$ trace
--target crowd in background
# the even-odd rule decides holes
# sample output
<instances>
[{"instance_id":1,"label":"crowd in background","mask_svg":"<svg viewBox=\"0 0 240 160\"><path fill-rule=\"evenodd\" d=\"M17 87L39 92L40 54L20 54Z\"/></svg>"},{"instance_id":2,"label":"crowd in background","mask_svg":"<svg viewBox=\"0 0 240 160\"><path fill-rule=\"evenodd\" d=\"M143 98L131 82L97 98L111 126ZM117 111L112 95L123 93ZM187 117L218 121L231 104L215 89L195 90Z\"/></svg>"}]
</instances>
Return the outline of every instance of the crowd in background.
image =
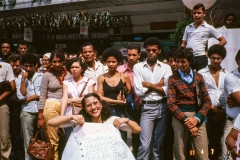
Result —
<instances>
[{"instance_id":1,"label":"crowd in background","mask_svg":"<svg viewBox=\"0 0 240 160\"><path fill-rule=\"evenodd\" d=\"M106 48L102 54L98 54L93 44L88 42L82 44L79 48L79 53L67 53L60 49L55 49L41 57L28 51L29 44L24 40L17 42L17 53L12 53L12 43L3 40L1 44L0 81L0 115L1 119L0 126L0 159L7 160L11 156L18 160L25 159L32 159L27 153L29 142L37 128L46 127L49 138L54 148L54 160L60 159L58 151L59 145L59 128L48 125L49 120L59 116L70 116L81 112L83 97L90 93L96 93L107 106L111 108L111 116L126 117L122 123L130 122L123 108L126 103L125 93L133 95L136 107L133 121L137 122L141 128L141 134L132 134L133 153L137 160L160 159L168 160L173 159L182 160L187 159L216 160L227 155L230 159L239 156L234 143L240 130L239 119L240 107L240 77L240 49L236 55L235 60L239 67L232 71L227 71L220 65L227 53L224 47L226 40L215 28L204 21L205 13L204 5L198 4L193 7L193 16L194 22L187 26L184 33L181 46L171 49L163 62L158 60L159 55L164 51L161 42L157 37L149 37L144 43L145 52L141 52L140 46L133 44L127 45L127 61L125 62L122 54L117 48ZM228 14L225 18L224 29L233 28L237 17L233 14ZM219 42L205 51L207 40L212 37L216 38ZM65 127L64 131L66 139L68 139L74 127ZM127 131L120 131L122 139L127 143ZM80 111L75 111L76 107Z\"/></svg>"}]
</instances>

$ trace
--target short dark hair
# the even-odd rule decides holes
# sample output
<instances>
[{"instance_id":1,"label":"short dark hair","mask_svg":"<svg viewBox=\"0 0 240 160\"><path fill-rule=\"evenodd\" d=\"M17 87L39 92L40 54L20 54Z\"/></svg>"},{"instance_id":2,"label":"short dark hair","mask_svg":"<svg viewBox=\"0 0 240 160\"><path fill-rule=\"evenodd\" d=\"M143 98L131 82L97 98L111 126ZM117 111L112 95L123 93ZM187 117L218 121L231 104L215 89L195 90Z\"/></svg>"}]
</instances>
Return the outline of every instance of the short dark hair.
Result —
<instances>
[{"instance_id":1,"label":"short dark hair","mask_svg":"<svg viewBox=\"0 0 240 160\"><path fill-rule=\"evenodd\" d=\"M130 44L127 46L127 50L131 50L136 49L138 52L139 55L141 51L140 49L140 46L137 44Z\"/></svg>"},{"instance_id":2,"label":"short dark hair","mask_svg":"<svg viewBox=\"0 0 240 160\"><path fill-rule=\"evenodd\" d=\"M64 53L62 49L56 48L58 49L53 50L51 53L51 55L49 60L51 63L54 57L55 57L59 58L61 62L64 62L65 58L65 57Z\"/></svg>"},{"instance_id":3,"label":"short dark hair","mask_svg":"<svg viewBox=\"0 0 240 160\"><path fill-rule=\"evenodd\" d=\"M174 47L176 48L172 48L166 55L167 60L169 61L169 58L173 57L173 59L178 52L178 49L180 48Z\"/></svg>"},{"instance_id":4,"label":"short dark hair","mask_svg":"<svg viewBox=\"0 0 240 160\"><path fill-rule=\"evenodd\" d=\"M233 16L236 22L237 18L237 16L233 13L229 13L225 15L224 20L225 22L227 20L229 16Z\"/></svg>"},{"instance_id":5,"label":"short dark hair","mask_svg":"<svg viewBox=\"0 0 240 160\"><path fill-rule=\"evenodd\" d=\"M86 42L82 44L81 47L81 52L83 52L83 47L88 46L92 46L94 52L96 52L95 46L91 43L90 42Z\"/></svg>"},{"instance_id":6,"label":"short dark hair","mask_svg":"<svg viewBox=\"0 0 240 160\"><path fill-rule=\"evenodd\" d=\"M201 3L196 4L193 8L193 10L197 10L201 8L203 8L201 9L205 12L206 11L205 6Z\"/></svg>"},{"instance_id":7,"label":"short dark hair","mask_svg":"<svg viewBox=\"0 0 240 160\"><path fill-rule=\"evenodd\" d=\"M85 100L90 97L94 97L98 99L102 105L102 109L101 114L102 121L105 121L110 118L112 113L111 112L111 108L109 106L102 104L102 102L99 96L100 95L98 95L95 93L89 93L83 97L82 102L82 108L83 108L81 112L81 113L85 119L86 122L91 122L91 116L87 113L85 109L86 105Z\"/></svg>"},{"instance_id":8,"label":"short dark hair","mask_svg":"<svg viewBox=\"0 0 240 160\"><path fill-rule=\"evenodd\" d=\"M143 47L146 48L148 44L149 45L157 45L159 50L164 51L162 49L162 45L160 39L159 39L156 37L151 37L146 40L145 41Z\"/></svg>"},{"instance_id":9,"label":"short dark hair","mask_svg":"<svg viewBox=\"0 0 240 160\"><path fill-rule=\"evenodd\" d=\"M3 40L1 44L2 45L4 43L6 43L10 45L10 50L13 51L13 44L8 40Z\"/></svg>"},{"instance_id":10,"label":"short dark hair","mask_svg":"<svg viewBox=\"0 0 240 160\"><path fill-rule=\"evenodd\" d=\"M66 65L66 67L71 74L70 70L71 66L74 62L79 62L80 65L82 69L81 75L84 76L82 75L86 72L85 71L87 68L86 64L84 63L82 59L78 57L76 57L72 58L70 61L69 59L69 63L68 66L69 64L68 68Z\"/></svg>"},{"instance_id":11,"label":"short dark hair","mask_svg":"<svg viewBox=\"0 0 240 160\"><path fill-rule=\"evenodd\" d=\"M226 56L226 50L224 46L217 44L215 44L211 46L208 50L208 56L211 57L213 53L214 54L217 54L223 57L222 58L223 60Z\"/></svg>"},{"instance_id":12,"label":"short dark hair","mask_svg":"<svg viewBox=\"0 0 240 160\"><path fill-rule=\"evenodd\" d=\"M9 63L11 61L15 63L16 62L21 59L21 56L18 54L13 53L13 54L10 55L7 60Z\"/></svg>"},{"instance_id":13,"label":"short dark hair","mask_svg":"<svg viewBox=\"0 0 240 160\"><path fill-rule=\"evenodd\" d=\"M31 53L27 53L25 54L21 57L21 59L20 64L23 65L25 63L33 64L34 65L38 64L39 60L39 58L33 54Z\"/></svg>"},{"instance_id":14,"label":"short dark hair","mask_svg":"<svg viewBox=\"0 0 240 160\"><path fill-rule=\"evenodd\" d=\"M186 58L190 64L192 64L194 60L193 49L192 48L180 47L178 50L176 55L175 56L176 60L178 58Z\"/></svg>"},{"instance_id":15,"label":"short dark hair","mask_svg":"<svg viewBox=\"0 0 240 160\"><path fill-rule=\"evenodd\" d=\"M119 51L120 50L112 47L111 48L107 48L106 51L105 49L102 55L102 58L104 62L106 62L108 57L112 56L116 58L117 62L122 62L123 58L123 56L121 52Z\"/></svg>"},{"instance_id":16,"label":"short dark hair","mask_svg":"<svg viewBox=\"0 0 240 160\"><path fill-rule=\"evenodd\" d=\"M19 47L19 45L26 45L28 47L29 46L28 42L24 40L20 40L19 42L18 40L17 47Z\"/></svg>"},{"instance_id":17,"label":"short dark hair","mask_svg":"<svg viewBox=\"0 0 240 160\"><path fill-rule=\"evenodd\" d=\"M239 49L235 57L235 61L237 62L240 58L240 49Z\"/></svg>"}]
</instances>

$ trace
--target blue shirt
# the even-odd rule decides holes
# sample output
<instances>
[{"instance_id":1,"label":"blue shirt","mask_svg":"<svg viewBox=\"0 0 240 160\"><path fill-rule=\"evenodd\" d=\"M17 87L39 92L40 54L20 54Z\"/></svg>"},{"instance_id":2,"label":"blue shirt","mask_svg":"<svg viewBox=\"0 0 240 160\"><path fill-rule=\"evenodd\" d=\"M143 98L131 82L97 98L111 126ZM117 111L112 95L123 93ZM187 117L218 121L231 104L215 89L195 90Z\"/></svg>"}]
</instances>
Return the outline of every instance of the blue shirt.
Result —
<instances>
[{"instance_id":1,"label":"blue shirt","mask_svg":"<svg viewBox=\"0 0 240 160\"><path fill-rule=\"evenodd\" d=\"M35 72L32 79L32 82L30 81L26 78L25 82L26 86L26 92L27 90L26 96L23 96L20 91L22 75L20 75L16 81L17 94L17 98L18 96L19 100L23 100L30 96L36 95L40 96L41 82L42 78L42 74L40 73ZM38 103L40 103L36 100L34 100L27 103L23 104L22 105L22 109L27 112L36 113L38 112Z\"/></svg>"},{"instance_id":2,"label":"blue shirt","mask_svg":"<svg viewBox=\"0 0 240 160\"><path fill-rule=\"evenodd\" d=\"M178 71L180 75L181 78L187 82L190 83L193 81L193 72L191 68L190 69L190 73L188 74L185 72L180 71L180 69L178 69Z\"/></svg>"}]
</instances>

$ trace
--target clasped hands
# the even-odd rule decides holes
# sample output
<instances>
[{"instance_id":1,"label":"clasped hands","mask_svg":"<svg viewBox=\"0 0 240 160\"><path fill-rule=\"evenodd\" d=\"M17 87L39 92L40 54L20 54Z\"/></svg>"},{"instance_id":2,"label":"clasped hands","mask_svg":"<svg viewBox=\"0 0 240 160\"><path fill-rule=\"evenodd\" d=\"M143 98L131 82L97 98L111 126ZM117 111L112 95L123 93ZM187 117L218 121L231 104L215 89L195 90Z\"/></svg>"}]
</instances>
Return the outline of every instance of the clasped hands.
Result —
<instances>
[{"instance_id":1,"label":"clasped hands","mask_svg":"<svg viewBox=\"0 0 240 160\"><path fill-rule=\"evenodd\" d=\"M198 132L198 128L195 126L198 124L198 120L196 118L192 117L189 117L186 119L185 120L184 126L185 124L188 128L191 134L191 135L196 137Z\"/></svg>"}]
</instances>

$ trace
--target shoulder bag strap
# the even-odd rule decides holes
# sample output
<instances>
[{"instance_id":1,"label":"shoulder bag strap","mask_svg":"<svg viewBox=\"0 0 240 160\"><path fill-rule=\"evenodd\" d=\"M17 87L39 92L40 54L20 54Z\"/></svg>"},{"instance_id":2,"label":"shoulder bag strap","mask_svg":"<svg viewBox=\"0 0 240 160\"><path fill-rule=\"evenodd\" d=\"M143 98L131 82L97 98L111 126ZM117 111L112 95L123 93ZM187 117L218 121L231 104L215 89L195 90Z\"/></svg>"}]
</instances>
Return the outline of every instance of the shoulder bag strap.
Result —
<instances>
[{"instance_id":1,"label":"shoulder bag strap","mask_svg":"<svg viewBox=\"0 0 240 160\"><path fill-rule=\"evenodd\" d=\"M87 85L89 81L89 77L83 88L80 94L79 93L79 97L82 97L83 93L84 92Z\"/></svg>"}]
</instances>

